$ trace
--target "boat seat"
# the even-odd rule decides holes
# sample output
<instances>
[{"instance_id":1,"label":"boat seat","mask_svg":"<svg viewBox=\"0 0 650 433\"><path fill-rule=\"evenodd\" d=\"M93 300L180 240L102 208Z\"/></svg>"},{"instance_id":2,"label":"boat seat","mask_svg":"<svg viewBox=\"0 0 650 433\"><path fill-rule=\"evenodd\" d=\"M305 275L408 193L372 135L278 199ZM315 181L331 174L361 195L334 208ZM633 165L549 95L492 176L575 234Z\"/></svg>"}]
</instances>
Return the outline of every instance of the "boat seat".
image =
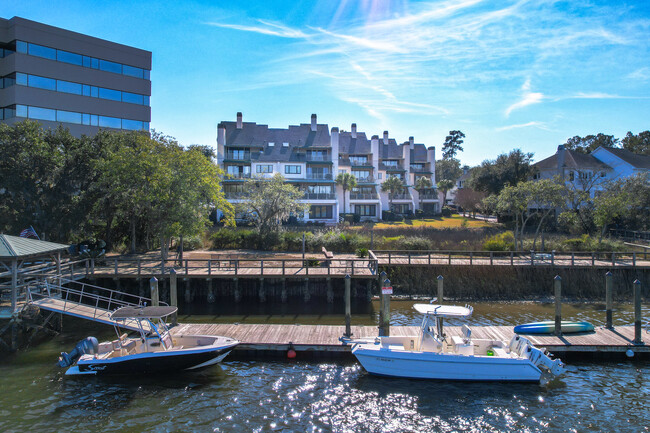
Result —
<instances>
[{"instance_id":1,"label":"boat seat","mask_svg":"<svg viewBox=\"0 0 650 433\"><path fill-rule=\"evenodd\" d=\"M509 355L505 350L504 348L497 347L493 347L492 349L496 357L509 357Z\"/></svg>"},{"instance_id":2,"label":"boat seat","mask_svg":"<svg viewBox=\"0 0 650 433\"><path fill-rule=\"evenodd\" d=\"M461 329L463 336L463 340L465 344L468 344L471 340L471 330L468 326L464 324Z\"/></svg>"},{"instance_id":3,"label":"boat seat","mask_svg":"<svg viewBox=\"0 0 650 433\"><path fill-rule=\"evenodd\" d=\"M121 344L120 340L114 340L111 342L113 350L119 350L121 348Z\"/></svg>"},{"instance_id":4,"label":"boat seat","mask_svg":"<svg viewBox=\"0 0 650 433\"><path fill-rule=\"evenodd\" d=\"M465 344L463 338L462 338L458 336L453 336L451 337L453 345L456 346L464 345Z\"/></svg>"},{"instance_id":5,"label":"boat seat","mask_svg":"<svg viewBox=\"0 0 650 433\"><path fill-rule=\"evenodd\" d=\"M122 345L122 348L129 352L133 349L135 349L136 343L136 341L134 340L130 340L130 341Z\"/></svg>"}]
</instances>

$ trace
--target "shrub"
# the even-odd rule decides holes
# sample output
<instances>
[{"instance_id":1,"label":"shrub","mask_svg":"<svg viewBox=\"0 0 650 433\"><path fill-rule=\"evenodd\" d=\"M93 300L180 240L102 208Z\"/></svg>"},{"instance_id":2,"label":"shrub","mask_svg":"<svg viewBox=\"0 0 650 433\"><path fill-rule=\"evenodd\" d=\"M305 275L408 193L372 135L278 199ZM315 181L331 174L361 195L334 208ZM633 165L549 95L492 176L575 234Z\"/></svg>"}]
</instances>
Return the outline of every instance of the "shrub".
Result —
<instances>
[{"instance_id":1,"label":"shrub","mask_svg":"<svg viewBox=\"0 0 650 433\"><path fill-rule=\"evenodd\" d=\"M362 258L363 258L367 257L369 253L367 248L358 248L356 251L356 253L357 257Z\"/></svg>"},{"instance_id":2,"label":"shrub","mask_svg":"<svg viewBox=\"0 0 650 433\"><path fill-rule=\"evenodd\" d=\"M282 234L281 250L282 249L289 251L298 251L302 250L302 240L303 232L285 231ZM308 244L308 240L306 239L310 236L314 236L310 233L305 233L306 240L305 243Z\"/></svg>"},{"instance_id":3,"label":"shrub","mask_svg":"<svg viewBox=\"0 0 650 433\"><path fill-rule=\"evenodd\" d=\"M409 236L399 239L396 243L397 249L410 250L431 250L431 241L425 237L417 236Z\"/></svg>"},{"instance_id":4,"label":"shrub","mask_svg":"<svg viewBox=\"0 0 650 433\"><path fill-rule=\"evenodd\" d=\"M199 249L203 248L203 241L200 236L191 236L191 237L183 239L183 249L186 251L190 251Z\"/></svg>"},{"instance_id":5,"label":"shrub","mask_svg":"<svg viewBox=\"0 0 650 433\"><path fill-rule=\"evenodd\" d=\"M441 213L443 217L451 217L454 212L455 211L451 208L447 206L443 206Z\"/></svg>"},{"instance_id":6,"label":"shrub","mask_svg":"<svg viewBox=\"0 0 650 433\"><path fill-rule=\"evenodd\" d=\"M304 266L307 267L319 267L321 263L320 262L318 259L313 258L309 258L304 261Z\"/></svg>"},{"instance_id":7,"label":"shrub","mask_svg":"<svg viewBox=\"0 0 650 433\"><path fill-rule=\"evenodd\" d=\"M483 244L483 249L487 251L510 251L514 250L514 236L512 232L508 231L493 236L488 238Z\"/></svg>"},{"instance_id":8,"label":"shrub","mask_svg":"<svg viewBox=\"0 0 650 433\"><path fill-rule=\"evenodd\" d=\"M400 222L404 220L404 216L397 214L392 211L383 211L382 214L382 220L389 222Z\"/></svg>"},{"instance_id":9,"label":"shrub","mask_svg":"<svg viewBox=\"0 0 650 433\"><path fill-rule=\"evenodd\" d=\"M241 239L238 232L232 229L227 228L223 228L218 230L211 235L209 239L211 246L211 248L216 250L221 249L233 249L240 248L241 243Z\"/></svg>"}]
</instances>

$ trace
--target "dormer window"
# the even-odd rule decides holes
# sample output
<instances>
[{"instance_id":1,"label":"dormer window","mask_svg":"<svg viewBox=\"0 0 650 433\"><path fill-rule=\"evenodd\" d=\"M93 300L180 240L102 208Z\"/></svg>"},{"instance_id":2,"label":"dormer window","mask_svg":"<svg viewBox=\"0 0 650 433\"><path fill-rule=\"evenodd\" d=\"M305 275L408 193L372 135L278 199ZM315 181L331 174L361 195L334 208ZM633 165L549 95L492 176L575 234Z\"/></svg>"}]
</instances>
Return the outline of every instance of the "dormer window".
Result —
<instances>
[{"instance_id":1,"label":"dormer window","mask_svg":"<svg viewBox=\"0 0 650 433\"><path fill-rule=\"evenodd\" d=\"M268 142L268 147L274 147L274 144L276 143L272 142Z\"/></svg>"},{"instance_id":2,"label":"dormer window","mask_svg":"<svg viewBox=\"0 0 650 433\"><path fill-rule=\"evenodd\" d=\"M287 142L283 142L283 147L289 147L289 143Z\"/></svg>"}]
</instances>

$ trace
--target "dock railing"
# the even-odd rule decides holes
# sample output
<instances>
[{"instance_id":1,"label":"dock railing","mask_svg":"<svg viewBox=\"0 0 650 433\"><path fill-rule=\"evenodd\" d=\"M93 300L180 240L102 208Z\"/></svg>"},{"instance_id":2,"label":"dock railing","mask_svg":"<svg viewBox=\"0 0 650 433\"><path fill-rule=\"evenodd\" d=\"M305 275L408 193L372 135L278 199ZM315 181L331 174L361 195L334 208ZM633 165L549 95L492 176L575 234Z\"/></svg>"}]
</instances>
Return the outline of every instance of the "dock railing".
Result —
<instances>
[{"instance_id":1,"label":"dock railing","mask_svg":"<svg viewBox=\"0 0 650 433\"><path fill-rule=\"evenodd\" d=\"M649 267L648 252L563 252L559 253L554 251L549 252L533 251L524 252L502 251L451 251L433 250L429 251L419 250L372 250L373 256L380 265L509 265L534 265L578 266Z\"/></svg>"},{"instance_id":2,"label":"dock railing","mask_svg":"<svg viewBox=\"0 0 650 433\"><path fill-rule=\"evenodd\" d=\"M173 267L179 276L211 276L220 277L225 276L260 277L264 276L275 277L308 276L336 276L343 277L347 274L355 276L372 275L376 274L378 264L376 258L335 258L329 261L329 267L326 261L316 255L310 255L304 259L300 258L235 258L214 254L215 258L205 259L192 258L180 260L171 258L165 260L155 259L117 257L104 259L100 262L91 259L89 267L89 276L98 275L108 275L141 277L166 275Z\"/></svg>"}]
</instances>

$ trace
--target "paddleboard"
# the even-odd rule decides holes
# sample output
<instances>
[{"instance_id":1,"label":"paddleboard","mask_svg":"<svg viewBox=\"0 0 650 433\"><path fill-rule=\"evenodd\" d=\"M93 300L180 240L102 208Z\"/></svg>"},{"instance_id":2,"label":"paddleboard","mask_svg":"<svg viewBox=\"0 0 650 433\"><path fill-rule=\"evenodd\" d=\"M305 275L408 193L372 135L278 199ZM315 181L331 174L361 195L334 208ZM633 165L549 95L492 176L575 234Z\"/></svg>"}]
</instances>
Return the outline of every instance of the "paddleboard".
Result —
<instances>
[{"instance_id":1,"label":"paddleboard","mask_svg":"<svg viewBox=\"0 0 650 433\"><path fill-rule=\"evenodd\" d=\"M514 332L518 334L553 334L555 331L555 321L546 321L544 322L536 322L519 325L514 327ZM562 321L561 324L562 333L565 334L571 333L588 332L594 331L594 326L588 322L566 321Z\"/></svg>"}]
</instances>

